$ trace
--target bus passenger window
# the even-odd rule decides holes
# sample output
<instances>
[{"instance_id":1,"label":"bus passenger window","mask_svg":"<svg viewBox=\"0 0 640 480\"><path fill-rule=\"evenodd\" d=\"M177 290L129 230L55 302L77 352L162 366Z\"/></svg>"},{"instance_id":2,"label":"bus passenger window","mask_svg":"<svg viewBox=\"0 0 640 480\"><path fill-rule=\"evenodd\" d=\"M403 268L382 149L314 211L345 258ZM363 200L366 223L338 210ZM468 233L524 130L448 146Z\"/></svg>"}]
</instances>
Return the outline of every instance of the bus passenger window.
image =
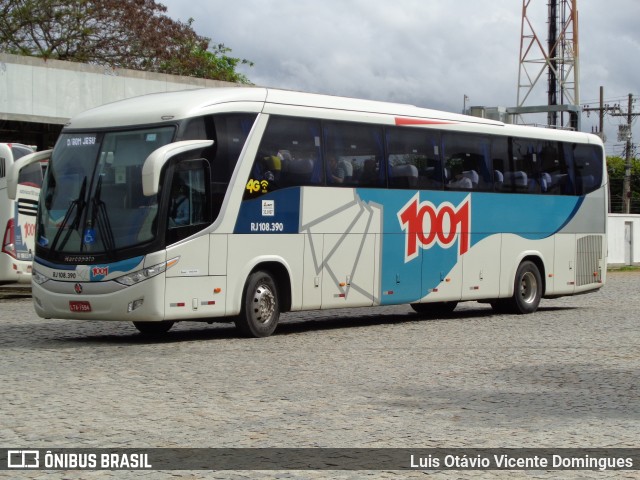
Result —
<instances>
[{"instance_id":1,"label":"bus passenger window","mask_svg":"<svg viewBox=\"0 0 640 480\"><path fill-rule=\"evenodd\" d=\"M540 174L540 163L539 159L541 146L538 141L531 139L512 138L511 141L511 161L509 171L505 172L504 179L504 186L506 190L518 193L541 193Z\"/></svg>"},{"instance_id":2,"label":"bus passenger window","mask_svg":"<svg viewBox=\"0 0 640 480\"><path fill-rule=\"evenodd\" d=\"M325 172L328 185L332 186L355 187L379 187L385 185L384 169L380 167L383 157L382 130L380 126L358 124L342 122L326 122L324 130L324 135L326 147Z\"/></svg>"},{"instance_id":3,"label":"bus passenger window","mask_svg":"<svg viewBox=\"0 0 640 480\"><path fill-rule=\"evenodd\" d=\"M320 159L320 121L300 118L272 116L270 120L256 155L246 187L243 199L250 199L276 190L280 188L310 185L316 185L322 182L322 169Z\"/></svg>"},{"instance_id":4,"label":"bus passenger window","mask_svg":"<svg viewBox=\"0 0 640 480\"><path fill-rule=\"evenodd\" d=\"M439 147L440 139L437 133L401 127L387 128L386 133L389 173L389 188L442 190L443 182L443 173L441 161L439 155Z\"/></svg>"},{"instance_id":5,"label":"bus passenger window","mask_svg":"<svg viewBox=\"0 0 640 480\"><path fill-rule=\"evenodd\" d=\"M550 194L555 195L562 194L566 191L566 187L568 179L567 166L558 143L549 141L550 142L544 142L540 154L540 168L541 172L540 176L541 190L542 194Z\"/></svg>"},{"instance_id":6,"label":"bus passenger window","mask_svg":"<svg viewBox=\"0 0 640 480\"><path fill-rule=\"evenodd\" d=\"M479 135L445 133L442 139L442 147L445 171L445 185L447 189L489 191L493 191L493 170L491 164L491 142L489 138Z\"/></svg>"},{"instance_id":7,"label":"bus passenger window","mask_svg":"<svg viewBox=\"0 0 640 480\"><path fill-rule=\"evenodd\" d=\"M602 173L603 169L602 156L602 151L600 147L594 145L580 144L574 144L573 148L576 183L576 194L581 195L585 195L597 189L602 182Z\"/></svg>"}]
</instances>

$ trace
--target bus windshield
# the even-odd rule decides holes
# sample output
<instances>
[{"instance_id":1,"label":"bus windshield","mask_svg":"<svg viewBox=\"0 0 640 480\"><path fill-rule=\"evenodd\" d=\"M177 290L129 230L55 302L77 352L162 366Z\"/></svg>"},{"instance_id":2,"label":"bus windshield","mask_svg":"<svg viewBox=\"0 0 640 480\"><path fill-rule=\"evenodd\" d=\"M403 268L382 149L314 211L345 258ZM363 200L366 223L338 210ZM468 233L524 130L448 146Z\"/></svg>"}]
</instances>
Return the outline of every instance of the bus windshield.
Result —
<instances>
[{"instance_id":1,"label":"bus windshield","mask_svg":"<svg viewBox=\"0 0 640 480\"><path fill-rule=\"evenodd\" d=\"M157 195L143 196L141 185L141 176L143 164L150 153L172 141L175 131L173 126L130 131L98 133L66 133L61 135L54 150L43 188L38 223L37 243L40 247L62 253L112 253L117 249L125 248L147 242L154 238L155 220L158 208Z\"/></svg>"}]
</instances>

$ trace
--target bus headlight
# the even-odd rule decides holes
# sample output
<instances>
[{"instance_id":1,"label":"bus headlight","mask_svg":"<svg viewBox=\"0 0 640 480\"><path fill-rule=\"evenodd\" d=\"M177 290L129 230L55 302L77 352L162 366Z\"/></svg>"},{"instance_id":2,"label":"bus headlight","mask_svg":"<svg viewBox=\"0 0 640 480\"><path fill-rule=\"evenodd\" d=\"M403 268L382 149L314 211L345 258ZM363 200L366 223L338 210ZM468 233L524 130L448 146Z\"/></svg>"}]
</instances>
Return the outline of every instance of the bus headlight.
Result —
<instances>
[{"instance_id":1,"label":"bus headlight","mask_svg":"<svg viewBox=\"0 0 640 480\"><path fill-rule=\"evenodd\" d=\"M164 272L173 266L178 263L180 257L177 257L165 262L124 275L115 279L116 282L128 286L132 286L150 278L152 278Z\"/></svg>"},{"instance_id":2,"label":"bus headlight","mask_svg":"<svg viewBox=\"0 0 640 480\"><path fill-rule=\"evenodd\" d=\"M44 283L50 279L33 268L32 270L32 281L39 285L40 285Z\"/></svg>"}]
</instances>

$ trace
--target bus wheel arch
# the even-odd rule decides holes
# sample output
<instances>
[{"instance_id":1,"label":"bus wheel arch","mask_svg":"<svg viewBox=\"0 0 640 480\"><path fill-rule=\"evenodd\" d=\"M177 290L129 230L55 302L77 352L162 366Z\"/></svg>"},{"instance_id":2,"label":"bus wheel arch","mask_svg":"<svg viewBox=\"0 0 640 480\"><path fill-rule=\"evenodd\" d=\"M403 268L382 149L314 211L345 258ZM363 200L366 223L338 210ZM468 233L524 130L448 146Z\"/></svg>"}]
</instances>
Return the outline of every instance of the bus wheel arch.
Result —
<instances>
[{"instance_id":1,"label":"bus wheel arch","mask_svg":"<svg viewBox=\"0 0 640 480\"><path fill-rule=\"evenodd\" d=\"M280 312L287 312L291 310L292 298L290 273L282 263L271 261L257 264L253 269L251 273L261 270L270 273L275 280L278 291L280 303Z\"/></svg>"}]
</instances>

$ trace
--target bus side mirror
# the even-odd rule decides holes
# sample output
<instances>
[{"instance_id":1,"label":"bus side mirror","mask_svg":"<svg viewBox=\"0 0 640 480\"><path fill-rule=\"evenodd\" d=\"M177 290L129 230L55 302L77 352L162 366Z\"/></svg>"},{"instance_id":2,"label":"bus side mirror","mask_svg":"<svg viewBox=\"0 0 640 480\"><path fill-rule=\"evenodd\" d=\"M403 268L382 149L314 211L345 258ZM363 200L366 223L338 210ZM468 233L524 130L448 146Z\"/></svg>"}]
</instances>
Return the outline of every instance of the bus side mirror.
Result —
<instances>
[{"instance_id":1,"label":"bus side mirror","mask_svg":"<svg viewBox=\"0 0 640 480\"><path fill-rule=\"evenodd\" d=\"M152 196L158 193L161 170L165 163L173 157L182 153L210 146L214 143L213 140L190 140L186 141L181 141L172 143L159 148L154 151L148 156L143 165L142 172L142 180L143 194L146 196Z\"/></svg>"},{"instance_id":2,"label":"bus side mirror","mask_svg":"<svg viewBox=\"0 0 640 480\"><path fill-rule=\"evenodd\" d=\"M33 163L50 159L52 150L50 149L26 155L20 158L8 166L7 171L7 188L8 198L11 200L15 200L17 195L17 189L20 171L25 167Z\"/></svg>"}]
</instances>

